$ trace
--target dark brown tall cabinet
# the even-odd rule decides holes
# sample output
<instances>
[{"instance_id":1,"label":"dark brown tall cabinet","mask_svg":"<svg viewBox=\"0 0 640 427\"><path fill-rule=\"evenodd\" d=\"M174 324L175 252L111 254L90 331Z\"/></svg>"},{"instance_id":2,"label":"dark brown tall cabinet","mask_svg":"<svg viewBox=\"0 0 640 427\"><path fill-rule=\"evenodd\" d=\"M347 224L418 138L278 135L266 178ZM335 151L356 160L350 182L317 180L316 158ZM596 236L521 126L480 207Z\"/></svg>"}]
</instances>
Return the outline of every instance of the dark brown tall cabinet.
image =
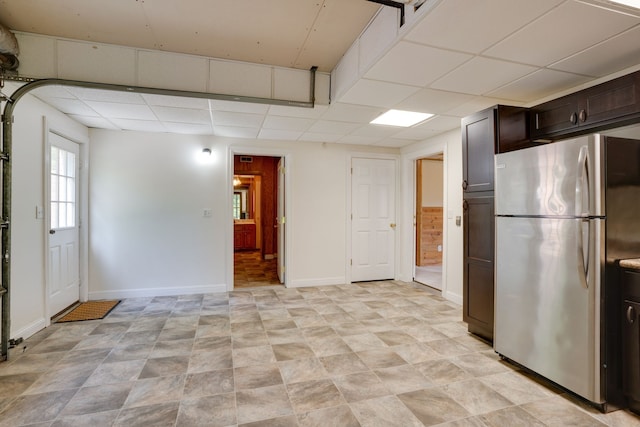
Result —
<instances>
[{"instance_id":1,"label":"dark brown tall cabinet","mask_svg":"<svg viewBox=\"0 0 640 427\"><path fill-rule=\"evenodd\" d=\"M498 105L462 119L463 181L463 227L464 231L463 282L463 319L468 325L469 331L491 341L493 341L494 298L494 153L524 148L529 145L527 109Z\"/></svg>"}]
</instances>

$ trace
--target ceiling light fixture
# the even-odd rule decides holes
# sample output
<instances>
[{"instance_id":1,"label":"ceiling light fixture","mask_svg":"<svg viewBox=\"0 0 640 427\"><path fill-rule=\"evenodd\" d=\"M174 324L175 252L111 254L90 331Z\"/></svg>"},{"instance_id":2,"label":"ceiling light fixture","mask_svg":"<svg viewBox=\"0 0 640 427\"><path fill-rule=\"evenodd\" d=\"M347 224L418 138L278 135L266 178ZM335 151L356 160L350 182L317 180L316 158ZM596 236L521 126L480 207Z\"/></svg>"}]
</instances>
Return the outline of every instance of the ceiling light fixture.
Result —
<instances>
[{"instance_id":1,"label":"ceiling light fixture","mask_svg":"<svg viewBox=\"0 0 640 427\"><path fill-rule=\"evenodd\" d=\"M234 176L233 182L233 186L236 187L240 185L241 185L241 181L239 177L238 176Z\"/></svg>"},{"instance_id":2,"label":"ceiling light fixture","mask_svg":"<svg viewBox=\"0 0 640 427\"><path fill-rule=\"evenodd\" d=\"M620 4L638 9L640 9L640 0L611 0L612 2Z\"/></svg>"},{"instance_id":3,"label":"ceiling light fixture","mask_svg":"<svg viewBox=\"0 0 640 427\"><path fill-rule=\"evenodd\" d=\"M391 109L370 122L372 124L388 125L392 126L409 127L421 122L433 116L433 114L415 112Z\"/></svg>"}]
</instances>

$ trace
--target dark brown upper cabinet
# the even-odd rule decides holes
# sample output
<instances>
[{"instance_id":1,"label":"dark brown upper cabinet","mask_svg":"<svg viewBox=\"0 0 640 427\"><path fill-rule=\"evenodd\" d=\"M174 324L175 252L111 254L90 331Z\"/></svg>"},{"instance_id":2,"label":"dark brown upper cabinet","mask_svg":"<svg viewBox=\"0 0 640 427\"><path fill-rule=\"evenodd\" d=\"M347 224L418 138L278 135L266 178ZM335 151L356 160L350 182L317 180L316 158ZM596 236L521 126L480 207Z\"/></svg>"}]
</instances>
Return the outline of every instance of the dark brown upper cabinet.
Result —
<instances>
[{"instance_id":1,"label":"dark brown upper cabinet","mask_svg":"<svg viewBox=\"0 0 640 427\"><path fill-rule=\"evenodd\" d=\"M528 136L528 112L526 108L498 105L466 117L461 120L462 132L463 156L463 188L466 193L472 192L493 191L494 187L494 154L524 148L530 145L530 140Z\"/></svg>"},{"instance_id":2,"label":"dark brown upper cabinet","mask_svg":"<svg viewBox=\"0 0 640 427\"><path fill-rule=\"evenodd\" d=\"M530 117L531 139L535 141L550 141L634 123L640 121L640 71L639 71L544 103L531 108Z\"/></svg>"}]
</instances>

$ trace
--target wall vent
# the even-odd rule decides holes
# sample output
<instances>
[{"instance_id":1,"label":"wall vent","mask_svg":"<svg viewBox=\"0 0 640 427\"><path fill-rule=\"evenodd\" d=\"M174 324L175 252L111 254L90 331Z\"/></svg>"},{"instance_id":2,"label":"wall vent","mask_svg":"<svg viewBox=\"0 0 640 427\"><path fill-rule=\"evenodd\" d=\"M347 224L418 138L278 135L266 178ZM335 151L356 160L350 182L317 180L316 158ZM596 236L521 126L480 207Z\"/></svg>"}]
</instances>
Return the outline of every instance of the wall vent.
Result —
<instances>
[{"instance_id":1,"label":"wall vent","mask_svg":"<svg viewBox=\"0 0 640 427\"><path fill-rule=\"evenodd\" d=\"M249 156L240 156L240 162L243 163L252 163L253 161L253 157Z\"/></svg>"}]
</instances>

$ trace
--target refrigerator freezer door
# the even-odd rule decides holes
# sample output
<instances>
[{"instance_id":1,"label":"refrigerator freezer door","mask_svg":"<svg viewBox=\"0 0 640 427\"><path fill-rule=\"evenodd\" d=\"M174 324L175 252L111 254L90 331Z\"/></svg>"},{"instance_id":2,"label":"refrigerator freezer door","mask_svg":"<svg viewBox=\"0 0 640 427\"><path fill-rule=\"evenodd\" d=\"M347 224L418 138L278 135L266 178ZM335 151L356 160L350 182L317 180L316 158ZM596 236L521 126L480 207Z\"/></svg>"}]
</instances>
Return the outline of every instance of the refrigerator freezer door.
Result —
<instances>
[{"instance_id":1,"label":"refrigerator freezer door","mask_svg":"<svg viewBox=\"0 0 640 427\"><path fill-rule=\"evenodd\" d=\"M595 261L599 259L598 238L602 233L603 220L540 218L498 217L496 221L496 287L494 348L500 354L538 373L593 402L602 403L604 399L600 384L600 362L599 303L601 266ZM578 251L580 240L584 242L582 251Z\"/></svg>"},{"instance_id":2,"label":"refrigerator freezer door","mask_svg":"<svg viewBox=\"0 0 640 427\"><path fill-rule=\"evenodd\" d=\"M533 216L561 216L565 217L584 216L604 216L604 201L602 196L603 180L602 172L603 145L601 135L594 134L575 139L562 141L530 148L496 155L496 173L495 177L496 199L496 215Z\"/></svg>"}]
</instances>

